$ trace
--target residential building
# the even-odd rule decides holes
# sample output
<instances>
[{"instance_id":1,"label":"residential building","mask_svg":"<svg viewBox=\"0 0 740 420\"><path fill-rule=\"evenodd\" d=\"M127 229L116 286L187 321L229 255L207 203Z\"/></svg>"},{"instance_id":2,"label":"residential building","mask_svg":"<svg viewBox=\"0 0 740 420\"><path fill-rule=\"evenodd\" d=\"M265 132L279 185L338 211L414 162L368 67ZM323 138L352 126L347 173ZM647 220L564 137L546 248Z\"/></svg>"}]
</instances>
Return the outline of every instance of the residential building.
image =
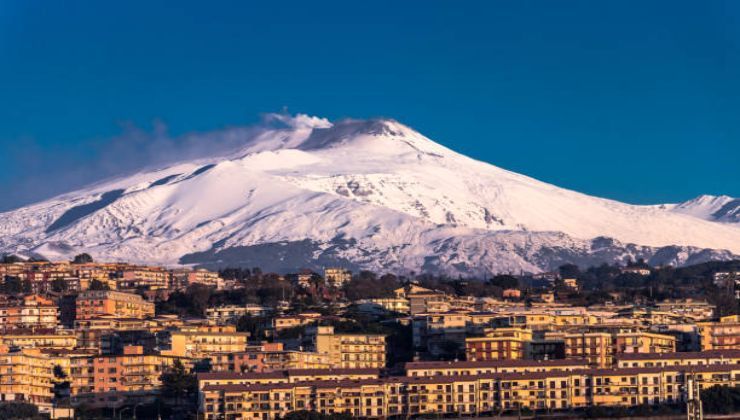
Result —
<instances>
[{"instance_id":1,"label":"residential building","mask_svg":"<svg viewBox=\"0 0 740 420\"><path fill-rule=\"evenodd\" d=\"M465 340L467 332L467 327L470 317L468 313L451 311L447 312L424 314L420 314L412 318L412 337L414 349L425 351L434 356L438 356L445 355L450 352L450 347L454 344L460 351L464 351L465 347Z\"/></svg>"},{"instance_id":2,"label":"residential building","mask_svg":"<svg viewBox=\"0 0 740 420\"><path fill-rule=\"evenodd\" d=\"M50 412L53 394L53 366L48 355L42 353L40 349L29 348L11 349L6 345L0 345L0 401L19 401L28 402L37 406L43 412Z\"/></svg>"},{"instance_id":3,"label":"residential building","mask_svg":"<svg viewBox=\"0 0 740 420\"><path fill-rule=\"evenodd\" d=\"M722 364L740 364L740 350L709 350L711 351L691 352L679 352L654 354L644 353L629 353L619 354L615 356L615 366L620 368L635 367L653 367L682 365L683 366L709 365Z\"/></svg>"},{"instance_id":4,"label":"residential building","mask_svg":"<svg viewBox=\"0 0 740 420\"><path fill-rule=\"evenodd\" d=\"M625 267L621 268L621 272L624 273L629 273L636 274L642 276L647 276L651 274L651 270L650 269L646 267L636 266L627 266L629 267Z\"/></svg>"},{"instance_id":5,"label":"residential building","mask_svg":"<svg viewBox=\"0 0 740 420\"><path fill-rule=\"evenodd\" d=\"M313 352L284 350L282 343L265 343L242 352L226 353L215 353L211 355L212 371L217 372L266 372L299 369L329 369L331 364L329 355Z\"/></svg>"},{"instance_id":6,"label":"residential building","mask_svg":"<svg viewBox=\"0 0 740 420\"><path fill-rule=\"evenodd\" d=\"M70 368L71 390L73 400L76 404L85 403L95 406L119 406L127 401L148 401L158 394L161 383L161 375L179 359L186 367L190 364L188 360L169 355L151 354L145 354L141 346L129 346L124 348L123 354L117 355L74 356L70 358Z\"/></svg>"},{"instance_id":7,"label":"residential building","mask_svg":"<svg viewBox=\"0 0 740 420\"><path fill-rule=\"evenodd\" d=\"M236 353L245 351L249 334L245 332L236 332L235 326L198 326L189 328L183 327L181 330L172 332L170 338L170 346L169 350L163 352L163 354L185 357L196 358L203 358L215 353Z\"/></svg>"},{"instance_id":8,"label":"residential building","mask_svg":"<svg viewBox=\"0 0 740 420\"><path fill-rule=\"evenodd\" d=\"M271 310L270 308L254 304L247 304L243 306L239 305L229 305L207 308L206 311L206 316L209 320L221 323L233 322L243 316L249 316L258 317L267 315Z\"/></svg>"},{"instance_id":9,"label":"residential building","mask_svg":"<svg viewBox=\"0 0 740 420\"><path fill-rule=\"evenodd\" d=\"M575 291L579 291L579 287L578 280L574 278L566 278L564 279L563 280L563 284L567 287Z\"/></svg>"},{"instance_id":10,"label":"residential building","mask_svg":"<svg viewBox=\"0 0 740 420\"><path fill-rule=\"evenodd\" d=\"M14 330L10 330L0 333L0 344L24 348L64 349L74 349L77 345L77 337L73 331L59 331L51 329L18 329Z\"/></svg>"},{"instance_id":11,"label":"residential building","mask_svg":"<svg viewBox=\"0 0 740 420\"><path fill-rule=\"evenodd\" d=\"M737 386L740 382L740 365L714 365L696 367L677 366L646 368L558 370L518 373L493 372L468 375L401 376L376 379L333 380L313 379L304 381L266 380L258 382L241 381L228 383L216 383L205 380L199 381L201 412L207 420L226 418L277 418L297 410L308 410L327 415L342 413L356 417L372 418L454 416L464 417L495 416L505 411L516 411L522 408L533 410L568 410L597 405L627 407L641 405L683 402L685 397L684 389L689 378L695 380L700 387L717 386Z\"/></svg>"},{"instance_id":12,"label":"residential building","mask_svg":"<svg viewBox=\"0 0 740 420\"><path fill-rule=\"evenodd\" d=\"M521 291L518 289L504 289L502 293L502 297L505 299L520 299L521 297Z\"/></svg>"},{"instance_id":13,"label":"residential building","mask_svg":"<svg viewBox=\"0 0 740 420\"><path fill-rule=\"evenodd\" d=\"M334 328L330 326L317 326L307 328L307 334L312 350L318 353L328 355L332 368L384 368L386 361L386 339L385 335L358 333L354 334L342 333L335 333Z\"/></svg>"},{"instance_id":14,"label":"residential building","mask_svg":"<svg viewBox=\"0 0 740 420\"><path fill-rule=\"evenodd\" d=\"M468 375L477 375L495 373L520 373L547 372L557 370L574 370L585 369L589 367L587 360L564 360L500 360L478 361L462 361L458 362L444 361L431 361L409 362L405 364L405 369L408 376L445 376Z\"/></svg>"},{"instance_id":15,"label":"residential building","mask_svg":"<svg viewBox=\"0 0 740 420\"><path fill-rule=\"evenodd\" d=\"M89 290L79 294L76 300L76 320L84 320L98 317L108 315L121 318L136 318L140 319L154 316L155 312L154 304L145 300L139 295L115 291L105 290Z\"/></svg>"},{"instance_id":16,"label":"residential building","mask_svg":"<svg viewBox=\"0 0 740 420\"><path fill-rule=\"evenodd\" d=\"M450 308L447 297L444 293L428 289L413 285L409 285L395 290L396 297L409 299L409 311L412 316L424 313L429 313L446 312Z\"/></svg>"},{"instance_id":17,"label":"residential building","mask_svg":"<svg viewBox=\"0 0 740 420\"><path fill-rule=\"evenodd\" d=\"M703 300L687 299L679 299L675 300L667 300L659 302L653 305L653 309L659 312L671 313L695 321L709 319L713 317L716 309L716 307Z\"/></svg>"},{"instance_id":18,"label":"residential building","mask_svg":"<svg viewBox=\"0 0 740 420\"><path fill-rule=\"evenodd\" d=\"M168 287L173 290L179 290L187 288L190 284L198 284L219 289L224 288L225 280L221 278L218 272L214 272L203 269L196 269L180 268L180 269L169 270Z\"/></svg>"},{"instance_id":19,"label":"residential building","mask_svg":"<svg viewBox=\"0 0 740 420\"><path fill-rule=\"evenodd\" d=\"M340 287L347 283L351 281L352 277L352 272L346 269L342 268L337 268L334 267L330 268L324 268L324 278L326 283L331 286L336 287Z\"/></svg>"},{"instance_id":20,"label":"residential building","mask_svg":"<svg viewBox=\"0 0 740 420\"><path fill-rule=\"evenodd\" d=\"M167 289L170 284L170 272L163 268L159 267L131 267L120 272L116 280L117 284L117 290L126 290L130 291L143 290L158 290Z\"/></svg>"},{"instance_id":21,"label":"residential building","mask_svg":"<svg viewBox=\"0 0 740 420\"><path fill-rule=\"evenodd\" d=\"M565 352L566 358L583 358L587 360L591 366L605 368L611 366L613 361L614 347L613 337L610 333L594 332L584 332L582 333L576 333L564 334L562 337L565 344Z\"/></svg>"},{"instance_id":22,"label":"residential building","mask_svg":"<svg viewBox=\"0 0 740 420\"><path fill-rule=\"evenodd\" d=\"M315 312L306 312L295 315L285 315L277 316L272 319L272 328L278 333L282 330L313 324L319 320L322 314Z\"/></svg>"},{"instance_id":23,"label":"residential building","mask_svg":"<svg viewBox=\"0 0 740 420\"><path fill-rule=\"evenodd\" d=\"M373 299L366 299L354 302L357 304L358 310L365 312L377 314L384 313L392 313L409 314L410 310L408 298L375 298Z\"/></svg>"},{"instance_id":24,"label":"residential building","mask_svg":"<svg viewBox=\"0 0 740 420\"><path fill-rule=\"evenodd\" d=\"M482 360L500 360L523 359L527 352L527 346L532 340L532 331L527 329L517 328L501 328L497 329L491 329L486 332L484 337L469 337L465 339L465 345L466 359L471 361Z\"/></svg>"},{"instance_id":25,"label":"residential building","mask_svg":"<svg viewBox=\"0 0 740 420\"><path fill-rule=\"evenodd\" d=\"M233 372L217 372L201 373L197 374L200 390L205 386L214 385L240 385L263 384L278 384L295 383L313 380L338 381L347 380L355 380L380 379L380 369L363 368L365 369L297 369L267 372L247 372L243 373Z\"/></svg>"},{"instance_id":26,"label":"residential building","mask_svg":"<svg viewBox=\"0 0 740 420\"><path fill-rule=\"evenodd\" d=\"M615 353L671 353L676 351L676 344L677 340L674 336L641 331L635 331L633 332L621 332L614 335Z\"/></svg>"},{"instance_id":27,"label":"residential building","mask_svg":"<svg viewBox=\"0 0 740 420\"><path fill-rule=\"evenodd\" d=\"M712 350L719 350L740 349L740 315L735 315L731 316L726 316L715 322L698 322L701 351Z\"/></svg>"},{"instance_id":28,"label":"residential building","mask_svg":"<svg viewBox=\"0 0 740 420\"><path fill-rule=\"evenodd\" d=\"M51 300L38 295L28 295L20 299L6 300L0 304L0 328L4 329L27 328L57 328L59 319L59 310L56 304Z\"/></svg>"}]
</instances>

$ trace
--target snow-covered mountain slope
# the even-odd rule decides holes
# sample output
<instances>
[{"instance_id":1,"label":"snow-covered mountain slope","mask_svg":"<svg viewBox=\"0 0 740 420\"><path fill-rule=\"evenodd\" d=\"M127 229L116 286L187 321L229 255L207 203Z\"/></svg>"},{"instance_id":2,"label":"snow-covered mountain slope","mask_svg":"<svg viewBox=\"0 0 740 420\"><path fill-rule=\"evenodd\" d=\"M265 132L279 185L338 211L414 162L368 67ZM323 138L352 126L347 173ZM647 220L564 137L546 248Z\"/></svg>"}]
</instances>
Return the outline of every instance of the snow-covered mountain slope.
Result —
<instances>
[{"instance_id":1,"label":"snow-covered mountain slope","mask_svg":"<svg viewBox=\"0 0 740 420\"><path fill-rule=\"evenodd\" d=\"M718 196L706 195L702 195L688 201L677 204L670 204L664 205L664 208L677 213L686 214L706 220L727 223L740 223L740 198L735 198L724 195Z\"/></svg>"},{"instance_id":2,"label":"snow-covered mountain slope","mask_svg":"<svg viewBox=\"0 0 740 420\"><path fill-rule=\"evenodd\" d=\"M567 261L589 264L640 257L658 264L682 264L713 259L728 259L740 253L740 226L715 222L654 206L634 206L562 189L455 153L394 120L346 120L332 124L326 120L308 116L280 117L282 124L245 137L242 148L225 156L209 156L104 182L27 207L0 215L0 251L66 258L84 250L99 258L165 264L191 263L260 265L269 269L288 270L336 263L379 270L446 272L452 274L545 270Z\"/></svg>"}]
</instances>

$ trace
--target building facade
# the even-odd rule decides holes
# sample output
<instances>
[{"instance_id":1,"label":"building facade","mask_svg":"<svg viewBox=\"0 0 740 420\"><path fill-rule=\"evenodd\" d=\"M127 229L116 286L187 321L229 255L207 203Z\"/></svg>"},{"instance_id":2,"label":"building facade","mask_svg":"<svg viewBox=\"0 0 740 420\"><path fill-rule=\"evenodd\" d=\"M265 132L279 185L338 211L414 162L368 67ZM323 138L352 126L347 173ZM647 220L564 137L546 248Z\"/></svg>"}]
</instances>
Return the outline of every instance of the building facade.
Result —
<instances>
[{"instance_id":1,"label":"building facade","mask_svg":"<svg viewBox=\"0 0 740 420\"><path fill-rule=\"evenodd\" d=\"M154 316L155 312L155 308L154 304L145 300L139 295L115 291L105 290L89 290L79 294L76 300L76 308L75 312L76 320L84 320L108 315L123 318L136 318L140 319Z\"/></svg>"},{"instance_id":2,"label":"building facade","mask_svg":"<svg viewBox=\"0 0 740 420\"><path fill-rule=\"evenodd\" d=\"M337 368L384 368L386 361L386 343L384 335L374 334L355 334L335 333L333 327L329 326L310 327L307 331L313 350L317 353L328 355L332 367Z\"/></svg>"}]
</instances>

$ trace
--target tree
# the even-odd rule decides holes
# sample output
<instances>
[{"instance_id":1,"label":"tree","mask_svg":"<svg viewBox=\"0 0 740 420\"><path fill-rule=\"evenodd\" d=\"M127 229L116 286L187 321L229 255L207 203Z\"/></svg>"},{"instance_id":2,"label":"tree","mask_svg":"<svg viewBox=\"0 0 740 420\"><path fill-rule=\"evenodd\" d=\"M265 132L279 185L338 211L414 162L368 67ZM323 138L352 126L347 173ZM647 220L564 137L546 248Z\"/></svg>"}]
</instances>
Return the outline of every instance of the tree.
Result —
<instances>
[{"instance_id":1,"label":"tree","mask_svg":"<svg viewBox=\"0 0 740 420\"><path fill-rule=\"evenodd\" d=\"M89 290L109 290L109 286L101 281L97 279L93 279L90 283L89 288Z\"/></svg>"},{"instance_id":2,"label":"tree","mask_svg":"<svg viewBox=\"0 0 740 420\"><path fill-rule=\"evenodd\" d=\"M464 353L461 346L458 342L451 340L444 340L439 344L439 348L443 353L442 357L446 359L457 359L461 357Z\"/></svg>"},{"instance_id":3,"label":"tree","mask_svg":"<svg viewBox=\"0 0 740 420\"><path fill-rule=\"evenodd\" d=\"M64 371L61 365L54 365L53 373L54 373L55 378L59 379L63 379L67 377L67 375Z\"/></svg>"},{"instance_id":4,"label":"tree","mask_svg":"<svg viewBox=\"0 0 740 420\"><path fill-rule=\"evenodd\" d=\"M74 265L75 264L82 264L90 263L94 262L92 256L86 253L82 253L77 255L76 255L73 260Z\"/></svg>"},{"instance_id":5,"label":"tree","mask_svg":"<svg viewBox=\"0 0 740 420\"><path fill-rule=\"evenodd\" d=\"M198 387L197 378L195 374L188 372L179 359L174 362L172 366L163 373L160 378L162 385L161 389L163 396L177 399L176 400L178 406L182 399L187 397L196 395Z\"/></svg>"},{"instance_id":6,"label":"tree","mask_svg":"<svg viewBox=\"0 0 740 420\"><path fill-rule=\"evenodd\" d=\"M58 278L57 278L52 281L51 286L52 291L56 292L57 293L62 293L67 291L68 287L67 283L64 279Z\"/></svg>"},{"instance_id":7,"label":"tree","mask_svg":"<svg viewBox=\"0 0 740 420\"><path fill-rule=\"evenodd\" d=\"M265 318L255 317L247 314L238 318L236 323L236 327L237 331L242 332L250 332L250 337L255 338L262 337L263 326L265 323Z\"/></svg>"},{"instance_id":8,"label":"tree","mask_svg":"<svg viewBox=\"0 0 740 420\"><path fill-rule=\"evenodd\" d=\"M392 297L394 290L400 286L398 280L395 276L386 274L378 278L376 274L372 272L363 270L357 275L353 277L351 281L347 282L343 287L344 292L347 299L352 300L375 298L383 298Z\"/></svg>"},{"instance_id":9,"label":"tree","mask_svg":"<svg viewBox=\"0 0 740 420\"><path fill-rule=\"evenodd\" d=\"M2 402L0 405L0 419L35 419L39 418L38 408L36 405L23 402Z\"/></svg>"},{"instance_id":10,"label":"tree","mask_svg":"<svg viewBox=\"0 0 740 420\"><path fill-rule=\"evenodd\" d=\"M738 412L740 409L740 387L712 386L701 391L701 398L704 410L708 413L727 414Z\"/></svg>"},{"instance_id":11,"label":"tree","mask_svg":"<svg viewBox=\"0 0 740 420\"><path fill-rule=\"evenodd\" d=\"M559 268L560 277L564 279L567 278L578 278L581 274L580 270L578 266L574 264L563 264Z\"/></svg>"},{"instance_id":12,"label":"tree","mask_svg":"<svg viewBox=\"0 0 740 420\"><path fill-rule=\"evenodd\" d=\"M519 287L519 281L516 277L509 275L497 275L490 280L490 284L494 286L500 287L502 289L515 289Z\"/></svg>"},{"instance_id":13,"label":"tree","mask_svg":"<svg viewBox=\"0 0 740 420\"><path fill-rule=\"evenodd\" d=\"M13 276L5 276L2 286L1 292L7 294L14 294L21 293L23 289L23 286L20 278Z\"/></svg>"},{"instance_id":14,"label":"tree","mask_svg":"<svg viewBox=\"0 0 740 420\"><path fill-rule=\"evenodd\" d=\"M206 373L211 372L213 368L211 358L203 358L205 359L195 360L193 367L193 374L202 373Z\"/></svg>"},{"instance_id":15,"label":"tree","mask_svg":"<svg viewBox=\"0 0 740 420\"><path fill-rule=\"evenodd\" d=\"M301 410L291 412L282 417L283 420L348 420L353 419L351 415L344 413L322 414L315 411Z\"/></svg>"}]
</instances>

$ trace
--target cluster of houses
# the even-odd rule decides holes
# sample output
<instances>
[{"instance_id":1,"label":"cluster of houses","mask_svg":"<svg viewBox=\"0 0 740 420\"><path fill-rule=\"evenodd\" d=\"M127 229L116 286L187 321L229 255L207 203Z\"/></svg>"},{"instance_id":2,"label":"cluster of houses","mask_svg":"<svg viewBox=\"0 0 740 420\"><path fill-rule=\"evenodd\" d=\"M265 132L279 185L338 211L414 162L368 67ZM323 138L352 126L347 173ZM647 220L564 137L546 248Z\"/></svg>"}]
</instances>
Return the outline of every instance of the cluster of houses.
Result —
<instances>
[{"instance_id":1,"label":"cluster of houses","mask_svg":"<svg viewBox=\"0 0 740 420\"><path fill-rule=\"evenodd\" d=\"M74 406L111 407L154 400L160 393L162 374L177 364L197 373L200 414L207 419L275 418L297 410L313 410L324 414L345 413L359 417L496 414L512 410L571 410L595 405L622 406L684 402L689 381L700 387L740 385L740 317L714 318L714 307L700 300L665 301L647 305L573 307L544 297L537 302L520 302L512 288L505 299L451 295L410 283L396 289L392 297L359 300L336 305L339 311L353 310L406 329L414 356L404 363L390 364L388 336L361 331L347 334L326 321L342 313L290 312L289 306L233 305L208 308L204 317L191 319L158 313L154 302L177 289L197 282L215 288L238 288L212 272L119 264L16 263L0 265L0 275L22 279L28 286L24 292L0 296L0 401L26 401L55 417L70 416ZM236 329L237 320L246 315L268 322L269 333L257 338ZM351 280L351 273L342 269L326 269L324 281L338 286ZM94 279L107 288L91 288ZM567 287L578 288L577 281L566 281ZM57 292L59 282L65 282L64 292ZM299 336L284 334L299 329Z\"/></svg>"}]
</instances>

